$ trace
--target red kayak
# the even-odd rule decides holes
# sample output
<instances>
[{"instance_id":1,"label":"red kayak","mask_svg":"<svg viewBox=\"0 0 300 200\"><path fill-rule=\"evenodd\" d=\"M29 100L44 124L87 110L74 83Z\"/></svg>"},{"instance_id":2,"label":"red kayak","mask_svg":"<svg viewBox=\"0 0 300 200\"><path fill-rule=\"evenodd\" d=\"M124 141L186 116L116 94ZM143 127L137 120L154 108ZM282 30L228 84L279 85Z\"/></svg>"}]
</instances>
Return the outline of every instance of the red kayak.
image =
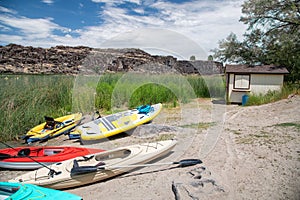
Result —
<instances>
[{"instance_id":1,"label":"red kayak","mask_svg":"<svg viewBox=\"0 0 300 200\"><path fill-rule=\"evenodd\" d=\"M0 149L0 168L15 169L36 169L42 167L44 165L48 165L66 160L77 157L81 156L85 159L88 159L90 154L98 153L104 151L103 149L85 148L81 147L61 146L50 146L40 147L20 147L12 148Z\"/></svg>"}]
</instances>

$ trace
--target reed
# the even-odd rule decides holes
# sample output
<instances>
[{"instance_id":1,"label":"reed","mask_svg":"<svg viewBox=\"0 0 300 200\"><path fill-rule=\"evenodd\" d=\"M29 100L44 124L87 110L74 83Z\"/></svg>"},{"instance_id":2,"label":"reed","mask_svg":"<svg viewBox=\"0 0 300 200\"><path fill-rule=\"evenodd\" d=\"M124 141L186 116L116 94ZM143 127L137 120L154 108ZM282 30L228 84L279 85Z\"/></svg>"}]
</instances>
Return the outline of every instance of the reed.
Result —
<instances>
[{"instance_id":1,"label":"reed","mask_svg":"<svg viewBox=\"0 0 300 200\"><path fill-rule=\"evenodd\" d=\"M71 111L71 93L70 89L74 80L70 77L64 77L64 81L61 81L62 77L58 76L51 76L29 75L22 75L20 76L8 75L6 76L0 76L0 104L1 108L0 117L0 141L9 140L13 140L18 138L18 136L25 134L30 128L44 121L44 116L46 115L56 117L64 115Z\"/></svg>"},{"instance_id":2,"label":"reed","mask_svg":"<svg viewBox=\"0 0 300 200\"><path fill-rule=\"evenodd\" d=\"M144 104L167 103L176 107L178 102L185 103L197 97L210 97L211 94L223 97L224 83L218 78L214 79L213 77L205 78L198 76L166 75L156 75L127 73L125 74L105 74L98 77L89 77L85 76L79 77L60 75L1 75L0 78L0 105L1 109L0 116L0 141L13 140L17 140L19 136L25 135L28 130L44 121L44 116L58 117L75 112L83 112L83 114L97 110L109 111L115 108L132 108Z\"/></svg>"}]
</instances>

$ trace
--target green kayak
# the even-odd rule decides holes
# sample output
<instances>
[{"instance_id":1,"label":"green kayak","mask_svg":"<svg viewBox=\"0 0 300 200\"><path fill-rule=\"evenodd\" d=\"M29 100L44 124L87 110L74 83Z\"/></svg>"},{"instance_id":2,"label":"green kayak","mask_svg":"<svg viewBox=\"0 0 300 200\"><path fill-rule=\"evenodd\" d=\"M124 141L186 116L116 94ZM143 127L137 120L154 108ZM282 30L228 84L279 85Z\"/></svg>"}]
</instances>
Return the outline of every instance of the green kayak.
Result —
<instances>
[{"instance_id":1,"label":"green kayak","mask_svg":"<svg viewBox=\"0 0 300 200\"><path fill-rule=\"evenodd\" d=\"M72 200L79 200L83 199L79 196L69 193L57 190L42 187L31 184L13 183L4 182L0 182L0 200L22 200L33 199L40 200L38 199L44 200L48 200L52 199L53 200L57 199Z\"/></svg>"}]
</instances>

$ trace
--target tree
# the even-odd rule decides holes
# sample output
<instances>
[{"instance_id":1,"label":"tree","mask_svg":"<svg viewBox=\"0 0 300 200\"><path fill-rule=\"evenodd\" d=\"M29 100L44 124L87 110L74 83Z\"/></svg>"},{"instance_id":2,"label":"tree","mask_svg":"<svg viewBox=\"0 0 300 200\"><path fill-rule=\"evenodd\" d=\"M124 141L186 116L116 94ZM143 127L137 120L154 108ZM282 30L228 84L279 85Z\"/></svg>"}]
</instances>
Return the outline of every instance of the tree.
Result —
<instances>
[{"instance_id":1,"label":"tree","mask_svg":"<svg viewBox=\"0 0 300 200\"><path fill-rule=\"evenodd\" d=\"M230 34L224 41L224 39L219 42L219 49L216 49L212 50L214 53L213 57L218 59L219 61L224 62L228 62L226 61L233 62L242 62L242 58L240 55L241 47L242 49L241 42L238 41L237 38L236 34L232 33L230 33Z\"/></svg>"},{"instance_id":2,"label":"tree","mask_svg":"<svg viewBox=\"0 0 300 200\"><path fill-rule=\"evenodd\" d=\"M224 40L219 41L219 49L213 50L215 58L224 62L229 62L253 64L272 64L284 66L291 72L289 78L293 81L300 80L300 0L247 0L242 6L242 14L240 21L248 25L247 31L244 35L244 40L240 42L236 40L236 36L232 33Z\"/></svg>"},{"instance_id":3,"label":"tree","mask_svg":"<svg viewBox=\"0 0 300 200\"><path fill-rule=\"evenodd\" d=\"M196 59L196 58L193 54L190 58L190 61L195 61Z\"/></svg>"}]
</instances>

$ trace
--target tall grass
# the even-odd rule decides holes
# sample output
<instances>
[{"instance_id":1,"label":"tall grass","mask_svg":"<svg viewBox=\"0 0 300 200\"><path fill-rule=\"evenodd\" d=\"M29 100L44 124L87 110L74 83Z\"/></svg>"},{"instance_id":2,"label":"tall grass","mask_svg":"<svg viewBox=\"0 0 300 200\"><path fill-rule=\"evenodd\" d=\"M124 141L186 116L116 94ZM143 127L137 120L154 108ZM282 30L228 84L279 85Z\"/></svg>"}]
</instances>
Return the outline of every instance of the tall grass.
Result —
<instances>
[{"instance_id":1,"label":"tall grass","mask_svg":"<svg viewBox=\"0 0 300 200\"><path fill-rule=\"evenodd\" d=\"M183 103L189 102L189 99L197 98L193 88L191 86L186 77L179 75L161 75L139 74L129 73L123 75L113 87L112 98L112 107L116 107L121 106L125 104L129 107L133 107L142 104L152 104L160 102L173 102L177 100Z\"/></svg>"},{"instance_id":2,"label":"tall grass","mask_svg":"<svg viewBox=\"0 0 300 200\"><path fill-rule=\"evenodd\" d=\"M223 76L201 76L203 77L195 76L188 76L187 79L188 81L191 85L194 90L197 97L208 98L219 98L224 99L225 97L225 80Z\"/></svg>"},{"instance_id":3,"label":"tall grass","mask_svg":"<svg viewBox=\"0 0 300 200\"><path fill-rule=\"evenodd\" d=\"M42 76L38 75L32 76L27 75L17 76L10 75L12 76L0 76L0 105L1 109L0 116L0 141L16 139L19 135L23 135L32 127L43 121L45 115L56 117L64 115L71 111L71 89L74 78L65 76L63 78L63 82L61 76Z\"/></svg>"},{"instance_id":4,"label":"tall grass","mask_svg":"<svg viewBox=\"0 0 300 200\"><path fill-rule=\"evenodd\" d=\"M143 104L166 103L170 103L176 106L178 102L185 103L196 97L210 97L211 95L223 97L224 83L218 78L214 79L213 77L205 78L198 76L166 75L154 75L126 73L127 74L105 74L99 77L92 77L84 76L80 77L51 75L0 75L0 105L1 109L0 116L0 141L15 140L20 136L25 134L28 130L44 121L44 115L58 117L75 112L93 112L93 109L108 111L116 107L127 107L132 108Z\"/></svg>"}]
</instances>

